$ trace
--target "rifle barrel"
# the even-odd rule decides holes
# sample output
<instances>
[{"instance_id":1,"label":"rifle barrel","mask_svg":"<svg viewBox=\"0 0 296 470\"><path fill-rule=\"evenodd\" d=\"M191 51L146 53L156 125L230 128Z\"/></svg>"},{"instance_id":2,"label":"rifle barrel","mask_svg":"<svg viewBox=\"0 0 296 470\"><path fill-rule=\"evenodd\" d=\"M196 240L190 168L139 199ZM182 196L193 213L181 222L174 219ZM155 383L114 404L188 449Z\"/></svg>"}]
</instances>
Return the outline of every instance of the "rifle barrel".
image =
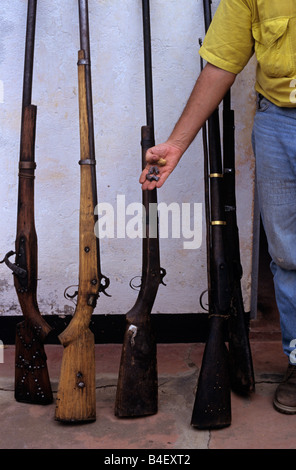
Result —
<instances>
[{"instance_id":1,"label":"rifle barrel","mask_svg":"<svg viewBox=\"0 0 296 470\"><path fill-rule=\"evenodd\" d=\"M208 30L212 20L212 16L211 9L212 0L203 0L204 16L205 31L207 31Z\"/></svg>"},{"instance_id":2,"label":"rifle barrel","mask_svg":"<svg viewBox=\"0 0 296 470\"><path fill-rule=\"evenodd\" d=\"M148 0L142 0L143 32L144 58L145 83L146 83L145 89L146 101L146 119L147 125L151 127L154 135L154 124L153 101L153 90L152 67L151 37L150 16L150 5Z\"/></svg>"},{"instance_id":3,"label":"rifle barrel","mask_svg":"<svg viewBox=\"0 0 296 470\"><path fill-rule=\"evenodd\" d=\"M22 106L23 108L31 104L32 89L33 73L34 51L35 37L36 15L37 5L37 0L29 0L27 8L27 16L26 37L25 58L24 65L23 88L23 102Z\"/></svg>"},{"instance_id":4,"label":"rifle barrel","mask_svg":"<svg viewBox=\"0 0 296 470\"><path fill-rule=\"evenodd\" d=\"M80 46L83 51L84 49L85 59L85 71L86 93L88 115L89 129L90 158L95 159L94 127L93 108L92 91L91 68L90 40L89 23L88 0L78 0L79 12L79 20L80 42Z\"/></svg>"}]
</instances>

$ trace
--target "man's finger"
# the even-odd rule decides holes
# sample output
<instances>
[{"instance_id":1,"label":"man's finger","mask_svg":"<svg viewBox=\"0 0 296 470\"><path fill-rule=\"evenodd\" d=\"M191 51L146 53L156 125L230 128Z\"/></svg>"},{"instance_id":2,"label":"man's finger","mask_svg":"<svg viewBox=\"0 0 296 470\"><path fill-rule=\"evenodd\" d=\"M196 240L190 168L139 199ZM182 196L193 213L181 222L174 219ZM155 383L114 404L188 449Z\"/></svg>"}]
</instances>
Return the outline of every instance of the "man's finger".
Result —
<instances>
[{"instance_id":1,"label":"man's finger","mask_svg":"<svg viewBox=\"0 0 296 470\"><path fill-rule=\"evenodd\" d=\"M146 175L148 174L148 170L146 169L144 169L141 174L139 180L139 181L142 185L146 180Z\"/></svg>"},{"instance_id":2,"label":"man's finger","mask_svg":"<svg viewBox=\"0 0 296 470\"><path fill-rule=\"evenodd\" d=\"M146 161L149 163L156 163L159 159L159 157L157 155L153 154L148 154L147 152L146 157Z\"/></svg>"},{"instance_id":3,"label":"man's finger","mask_svg":"<svg viewBox=\"0 0 296 470\"><path fill-rule=\"evenodd\" d=\"M142 190L150 190L154 189L155 185L155 182L150 182L146 180L142 185Z\"/></svg>"}]
</instances>

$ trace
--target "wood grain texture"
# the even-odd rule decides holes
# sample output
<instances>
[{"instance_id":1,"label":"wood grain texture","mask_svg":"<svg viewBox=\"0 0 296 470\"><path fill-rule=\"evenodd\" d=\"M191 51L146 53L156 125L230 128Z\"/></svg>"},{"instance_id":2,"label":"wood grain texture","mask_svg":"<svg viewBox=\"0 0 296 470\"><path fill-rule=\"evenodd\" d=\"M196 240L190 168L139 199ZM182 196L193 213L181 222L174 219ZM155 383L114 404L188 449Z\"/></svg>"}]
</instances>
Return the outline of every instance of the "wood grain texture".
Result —
<instances>
[{"instance_id":1,"label":"wood grain texture","mask_svg":"<svg viewBox=\"0 0 296 470\"><path fill-rule=\"evenodd\" d=\"M91 172L94 166L87 164L80 164L80 210L79 233L79 283L77 303L74 315L69 325L59 336L60 341L64 348L60 378L57 396L55 420L75 422L94 420L96 416L95 379L94 337L89 328L91 317L96 304L99 288L97 241L94 230L95 223L94 214L94 202ZM81 161L89 159L89 127L86 94L85 65L81 64L78 67L79 97L80 149ZM84 51L80 50L78 54L78 60L84 59Z\"/></svg>"},{"instance_id":2,"label":"wood grain texture","mask_svg":"<svg viewBox=\"0 0 296 470\"><path fill-rule=\"evenodd\" d=\"M15 397L17 401L35 404L47 404L52 402L53 398L43 343L52 329L43 318L39 310L37 299L38 257L38 246L34 215L35 144L37 107L33 105L29 105L23 108L20 153L18 195L17 232L15 243L16 264L27 273L23 278L14 273L14 285L25 321L18 324L16 330L15 379Z\"/></svg>"}]
</instances>

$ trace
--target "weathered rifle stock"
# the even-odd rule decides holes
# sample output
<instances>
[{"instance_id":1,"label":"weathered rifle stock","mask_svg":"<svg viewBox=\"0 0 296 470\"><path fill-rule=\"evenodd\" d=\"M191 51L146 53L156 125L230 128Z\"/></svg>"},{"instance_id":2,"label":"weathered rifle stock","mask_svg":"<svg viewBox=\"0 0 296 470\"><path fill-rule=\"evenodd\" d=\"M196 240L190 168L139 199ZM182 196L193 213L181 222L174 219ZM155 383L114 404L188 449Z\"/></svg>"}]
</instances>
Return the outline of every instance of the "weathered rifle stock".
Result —
<instances>
[{"instance_id":1,"label":"weathered rifle stock","mask_svg":"<svg viewBox=\"0 0 296 470\"><path fill-rule=\"evenodd\" d=\"M135 304L126 315L126 328L124 337L119 372L115 408L115 415L119 417L134 417L155 414L158 410L158 384L157 361L157 349L155 332L151 320L151 313L160 282L162 284L165 270L160 267L160 260L157 218L157 192L156 188L151 191L147 190L143 191L142 199L146 217L146 232L143 236L142 253L142 266L141 287ZM145 155L147 150L154 145L153 89L152 82L151 47L150 14L149 1L142 0L144 49L145 75L146 109L147 125L141 127L142 165L142 169L146 167Z\"/></svg>"},{"instance_id":2,"label":"weathered rifle stock","mask_svg":"<svg viewBox=\"0 0 296 470\"><path fill-rule=\"evenodd\" d=\"M37 301L37 274L38 256L37 237L34 216L34 182L36 165L35 160L35 143L37 107L31 103L36 16L37 0L29 0L27 10L26 41L25 51L22 104L18 190L17 230L15 244L15 251L8 252L3 261L13 271L15 288L24 318L16 327L15 354L15 399L20 402L36 404L48 404L52 402L53 398L48 372L44 343L51 330L50 327L40 313ZM15 254L15 264L8 259Z\"/></svg>"},{"instance_id":3,"label":"weathered rifle stock","mask_svg":"<svg viewBox=\"0 0 296 470\"><path fill-rule=\"evenodd\" d=\"M100 265L100 255L99 240L94 231L96 222L95 211L97 200L93 119L92 102L89 33L88 6L87 0L79 0L80 43L82 48L78 53L79 114L80 136L80 209L79 232L79 282L76 307L74 315L66 329L59 336L59 340L64 347L59 384L57 395L55 415L56 420L66 422L87 422L96 420L95 371L95 358L94 335L89 326L92 314L97 302L100 292L104 293L109 284L109 279L102 275Z\"/></svg>"},{"instance_id":4,"label":"weathered rifle stock","mask_svg":"<svg viewBox=\"0 0 296 470\"><path fill-rule=\"evenodd\" d=\"M208 137L210 177L210 211L208 252L209 316L209 333L204 352L198 383L191 424L200 429L212 429L225 427L231 425L231 389L244 394L254 390L254 382L252 362L240 283L242 272L239 253L239 240L236 216L235 183L234 114L230 106L230 90L224 98L223 127L223 166L222 161L219 116L218 107L208 120ZM207 31L211 21L211 0L204 0L205 26ZM229 348L224 344L228 335Z\"/></svg>"}]
</instances>

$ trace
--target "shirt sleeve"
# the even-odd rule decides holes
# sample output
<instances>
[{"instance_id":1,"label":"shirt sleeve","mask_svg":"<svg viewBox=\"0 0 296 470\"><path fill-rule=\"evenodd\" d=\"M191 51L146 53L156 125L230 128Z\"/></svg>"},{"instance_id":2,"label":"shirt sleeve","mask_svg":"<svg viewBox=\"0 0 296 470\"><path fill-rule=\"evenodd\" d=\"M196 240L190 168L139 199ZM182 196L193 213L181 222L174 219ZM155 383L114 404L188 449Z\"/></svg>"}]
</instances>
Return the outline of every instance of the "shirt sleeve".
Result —
<instances>
[{"instance_id":1,"label":"shirt sleeve","mask_svg":"<svg viewBox=\"0 0 296 470\"><path fill-rule=\"evenodd\" d=\"M202 46L199 52L202 58L208 62L224 70L237 74L244 68L254 53L254 39L252 35L252 15L251 8L247 0L221 0L206 35Z\"/></svg>"}]
</instances>

